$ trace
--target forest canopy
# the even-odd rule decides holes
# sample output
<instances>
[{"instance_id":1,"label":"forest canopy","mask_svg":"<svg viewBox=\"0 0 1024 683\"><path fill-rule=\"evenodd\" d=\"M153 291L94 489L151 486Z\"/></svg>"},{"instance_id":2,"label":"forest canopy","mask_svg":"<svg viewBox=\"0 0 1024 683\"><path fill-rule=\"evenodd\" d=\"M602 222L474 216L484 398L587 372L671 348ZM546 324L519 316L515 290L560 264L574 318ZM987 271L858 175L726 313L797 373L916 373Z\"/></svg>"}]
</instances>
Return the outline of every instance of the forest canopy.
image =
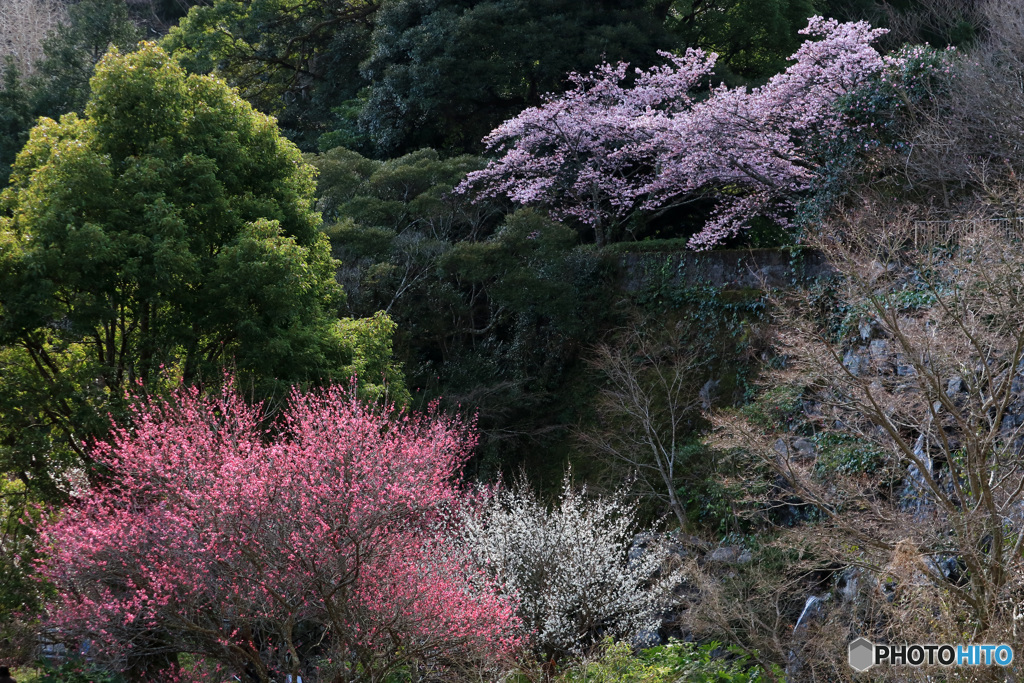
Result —
<instances>
[{"instance_id":1,"label":"forest canopy","mask_svg":"<svg viewBox=\"0 0 1024 683\"><path fill-rule=\"evenodd\" d=\"M1024 585L1019 563L1024 542L1024 337L1021 332L1024 7L1007 0L0 0L0 347L0 660L20 681L322 683L856 681L849 642L1017 642ZM1003 669L877 668L880 681L1021 679L1015 661Z\"/></svg>"}]
</instances>

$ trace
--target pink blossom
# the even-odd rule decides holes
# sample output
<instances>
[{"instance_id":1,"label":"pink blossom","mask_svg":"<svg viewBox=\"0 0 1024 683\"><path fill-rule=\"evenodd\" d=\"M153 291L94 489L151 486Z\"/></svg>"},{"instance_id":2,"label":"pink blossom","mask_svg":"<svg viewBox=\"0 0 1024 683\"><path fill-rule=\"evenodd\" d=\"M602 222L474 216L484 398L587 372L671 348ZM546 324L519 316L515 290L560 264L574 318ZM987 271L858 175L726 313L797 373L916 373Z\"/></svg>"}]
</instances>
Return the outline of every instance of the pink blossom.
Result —
<instances>
[{"instance_id":1,"label":"pink blossom","mask_svg":"<svg viewBox=\"0 0 1024 683\"><path fill-rule=\"evenodd\" d=\"M184 388L168 402L138 403L131 423L93 450L93 457L112 471L109 481L42 526L42 573L58 590L48 610L50 626L69 639L93 638L101 651L126 666L159 653L191 652L236 672L254 668L309 676L316 662L332 659L332 666L381 674L408 663L500 658L519 647L515 602L503 596L450 541L445 511L456 507L464 496L452 482L476 442L471 425L436 413L414 414L362 404L349 389L334 388L312 392L295 391L282 420L266 428L258 409L246 405L231 388L214 400Z\"/></svg>"},{"instance_id":2,"label":"pink blossom","mask_svg":"<svg viewBox=\"0 0 1024 683\"><path fill-rule=\"evenodd\" d=\"M471 173L458 190L474 190L478 197L506 196L519 204L545 206L554 218L576 220L592 228L599 245L615 237L615 233L636 211L654 213L698 199L713 199L718 205L713 217L689 243L695 249L709 248L742 229L756 214L782 219L797 195L807 189L816 163L806 144L812 135L837 135L844 125L835 102L880 72L885 60L870 44L886 31L872 28L865 22L843 23L814 16L802 33L819 39L806 41L792 57L794 64L763 86L756 89L717 87L704 99L696 99L692 92L712 73L717 55L690 48L682 57L661 53L670 62L646 71L637 69L632 87L625 84L628 64L602 65L589 75L571 74L572 89L503 123L483 140L489 149L501 155L482 170Z\"/></svg>"}]
</instances>

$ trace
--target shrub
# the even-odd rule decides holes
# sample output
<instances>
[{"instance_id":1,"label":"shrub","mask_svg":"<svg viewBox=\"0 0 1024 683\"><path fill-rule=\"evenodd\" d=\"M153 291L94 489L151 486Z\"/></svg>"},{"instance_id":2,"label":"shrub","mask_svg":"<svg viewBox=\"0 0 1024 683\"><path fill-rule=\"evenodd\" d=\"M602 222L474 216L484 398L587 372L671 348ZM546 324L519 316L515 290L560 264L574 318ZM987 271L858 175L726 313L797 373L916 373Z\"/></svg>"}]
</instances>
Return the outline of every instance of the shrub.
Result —
<instances>
[{"instance_id":1,"label":"shrub","mask_svg":"<svg viewBox=\"0 0 1024 683\"><path fill-rule=\"evenodd\" d=\"M533 633L535 648L546 655L578 653L605 637L630 638L659 628L661 614L673 601L673 588L681 582L680 573L663 571L668 551L654 542L642 549L634 547L635 504L626 502L623 491L608 497L588 498L585 490L575 490L566 479L559 501L550 511L523 483L513 489L498 489L486 503L466 516L466 539L478 565L504 586L505 593L518 598L520 618Z\"/></svg>"},{"instance_id":2,"label":"shrub","mask_svg":"<svg viewBox=\"0 0 1024 683\"><path fill-rule=\"evenodd\" d=\"M222 665L220 681L233 674L265 683L286 674L313 680L383 680L390 672L409 667L488 661L517 647L515 609L451 543L442 512L460 503L461 493L450 483L476 441L466 424L434 414L414 415L361 404L351 390L334 389L292 394L290 406L270 433L261 428L261 415L228 389L217 399L203 399L196 390L179 390L173 402L136 405L132 430L120 430L91 454L113 474L107 485L96 488L42 527L43 575L56 586L58 597L49 606L49 627L74 643L88 638L115 668L157 676L178 671L180 653Z\"/></svg>"},{"instance_id":3,"label":"shrub","mask_svg":"<svg viewBox=\"0 0 1024 683\"><path fill-rule=\"evenodd\" d=\"M802 400L805 387L793 384L781 383L770 387L753 402L743 407L740 412L748 419L759 426L767 428L789 428L798 418L802 409Z\"/></svg>"},{"instance_id":4,"label":"shrub","mask_svg":"<svg viewBox=\"0 0 1024 683\"><path fill-rule=\"evenodd\" d=\"M870 474L882 468L886 462L886 453L875 444L863 439L841 433L826 432L816 435L814 440L820 451L815 464L817 473L826 476L832 473L849 475L865 473Z\"/></svg>"},{"instance_id":5,"label":"shrub","mask_svg":"<svg viewBox=\"0 0 1024 683\"><path fill-rule=\"evenodd\" d=\"M667 645L644 650L635 655L630 647L623 643L613 643L609 640L605 642L603 651L596 660L582 662L569 669L558 679L559 683L676 683L683 681L690 683L759 683L768 680L763 669L751 663L750 658L739 650L723 650L714 642L702 645L686 642L673 642Z\"/></svg>"}]
</instances>

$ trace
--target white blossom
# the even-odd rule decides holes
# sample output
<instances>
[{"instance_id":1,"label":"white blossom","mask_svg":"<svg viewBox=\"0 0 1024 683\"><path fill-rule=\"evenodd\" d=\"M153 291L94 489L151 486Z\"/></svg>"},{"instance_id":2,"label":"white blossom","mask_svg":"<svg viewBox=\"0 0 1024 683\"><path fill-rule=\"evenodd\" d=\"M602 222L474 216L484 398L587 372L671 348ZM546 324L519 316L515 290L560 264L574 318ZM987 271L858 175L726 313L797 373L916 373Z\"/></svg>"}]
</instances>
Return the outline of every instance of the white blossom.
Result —
<instances>
[{"instance_id":1,"label":"white blossom","mask_svg":"<svg viewBox=\"0 0 1024 683\"><path fill-rule=\"evenodd\" d=\"M682 581L678 572L665 571L666 550L655 542L631 553L635 528L635 505L626 501L623 491L608 497L588 498L585 489L575 491L566 479L558 504L550 511L524 486L496 490L482 506L466 514L464 536L477 562L520 601L520 615L527 628L532 628L535 645L544 653L578 652L603 637L627 639L659 627L663 611L672 604L673 589Z\"/></svg>"}]
</instances>

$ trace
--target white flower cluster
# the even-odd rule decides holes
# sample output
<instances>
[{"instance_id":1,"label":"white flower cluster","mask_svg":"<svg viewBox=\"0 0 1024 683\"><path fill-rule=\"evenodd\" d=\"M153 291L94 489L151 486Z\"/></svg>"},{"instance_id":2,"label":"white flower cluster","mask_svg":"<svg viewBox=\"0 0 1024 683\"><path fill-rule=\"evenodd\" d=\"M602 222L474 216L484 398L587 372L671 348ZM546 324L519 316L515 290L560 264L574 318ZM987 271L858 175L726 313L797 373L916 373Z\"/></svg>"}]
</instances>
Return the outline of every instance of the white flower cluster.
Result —
<instances>
[{"instance_id":1,"label":"white flower cluster","mask_svg":"<svg viewBox=\"0 0 1024 683\"><path fill-rule=\"evenodd\" d=\"M665 570L666 550L658 544L649 542L642 548L632 548L635 525L635 506L627 502L621 493L606 498L587 498L585 490L573 490L567 480L556 508L549 510L524 485L512 490L500 489L480 508L468 514L465 523L466 540L476 561L520 601L520 615L526 627L533 630L534 645L543 653L578 652L603 637L627 639L659 628L662 612L673 603L673 589L682 581L678 572Z\"/></svg>"}]
</instances>

